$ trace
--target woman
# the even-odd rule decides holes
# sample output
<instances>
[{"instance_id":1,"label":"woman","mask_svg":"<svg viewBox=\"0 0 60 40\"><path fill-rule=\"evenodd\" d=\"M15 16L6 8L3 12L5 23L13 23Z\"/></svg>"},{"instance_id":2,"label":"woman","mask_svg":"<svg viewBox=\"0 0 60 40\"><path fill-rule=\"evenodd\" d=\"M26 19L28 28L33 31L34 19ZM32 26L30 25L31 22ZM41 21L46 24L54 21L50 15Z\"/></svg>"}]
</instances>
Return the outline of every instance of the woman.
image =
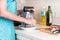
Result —
<instances>
[{"instance_id":1,"label":"woman","mask_svg":"<svg viewBox=\"0 0 60 40\"><path fill-rule=\"evenodd\" d=\"M12 20L19 21L19 22L23 22L30 25L35 25L36 23L37 22L33 19L27 19L14 15L15 13L16 15L16 0L0 0L0 40L15 40L15 31L14 27L13 22Z\"/></svg>"}]
</instances>

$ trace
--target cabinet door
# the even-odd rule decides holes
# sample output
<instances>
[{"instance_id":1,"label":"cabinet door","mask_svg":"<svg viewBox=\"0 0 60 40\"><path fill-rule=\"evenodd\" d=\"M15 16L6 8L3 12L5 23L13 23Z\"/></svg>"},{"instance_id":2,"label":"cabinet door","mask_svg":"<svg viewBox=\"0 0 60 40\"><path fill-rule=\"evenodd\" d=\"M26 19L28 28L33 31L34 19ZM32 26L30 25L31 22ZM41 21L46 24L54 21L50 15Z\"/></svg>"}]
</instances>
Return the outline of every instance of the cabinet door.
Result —
<instances>
[{"instance_id":1,"label":"cabinet door","mask_svg":"<svg viewBox=\"0 0 60 40\"><path fill-rule=\"evenodd\" d=\"M17 35L17 40L32 40L22 35Z\"/></svg>"}]
</instances>

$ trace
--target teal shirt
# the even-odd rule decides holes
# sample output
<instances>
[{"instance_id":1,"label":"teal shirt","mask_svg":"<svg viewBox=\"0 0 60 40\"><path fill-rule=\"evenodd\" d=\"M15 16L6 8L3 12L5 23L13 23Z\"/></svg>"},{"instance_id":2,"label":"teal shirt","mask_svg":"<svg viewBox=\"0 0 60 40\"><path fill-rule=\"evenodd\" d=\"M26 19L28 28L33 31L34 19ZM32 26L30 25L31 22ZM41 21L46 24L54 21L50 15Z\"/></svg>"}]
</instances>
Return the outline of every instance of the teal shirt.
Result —
<instances>
[{"instance_id":1,"label":"teal shirt","mask_svg":"<svg viewBox=\"0 0 60 40\"><path fill-rule=\"evenodd\" d=\"M15 30L13 21L2 17L0 17L0 40L15 40ZM14 0L7 0L7 10L12 13L15 14L17 13L16 8L17 10L16 5L16 0L12 1Z\"/></svg>"}]
</instances>

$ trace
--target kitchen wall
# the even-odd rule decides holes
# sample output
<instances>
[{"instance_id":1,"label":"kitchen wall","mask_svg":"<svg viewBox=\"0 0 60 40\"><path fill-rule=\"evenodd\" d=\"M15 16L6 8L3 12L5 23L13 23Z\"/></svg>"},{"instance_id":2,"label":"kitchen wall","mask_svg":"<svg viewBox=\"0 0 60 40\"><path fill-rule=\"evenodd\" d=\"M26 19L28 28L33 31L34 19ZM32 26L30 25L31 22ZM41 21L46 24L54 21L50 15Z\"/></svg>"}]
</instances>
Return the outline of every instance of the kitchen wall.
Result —
<instances>
[{"instance_id":1,"label":"kitchen wall","mask_svg":"<svg viewBox=\"0 0 60 40\"><path fill-rule=\"evenodd\" d=\"M51 5L52 9L53 12L55 17L60 17L60 0L17 0L17 9L21 9L25 6L33 6L37 9L36 10L40 11L44 6L47 10L47 6L50 5Z\"/></svg>"},{"instance_id":2,"label":"kitchen wall","mask_svg":"<svg viewBox=\"0 0 60 40\"><path fill-rule=\"evenodd\" d=\"M17 9L20 10L18 9L23 9L24 6L34 6L36 10L40 13L40 11L44 8L46 8L47 10L48 5L52 5L51 6L53 12L54 20L53 18L54 22L58 21L60 23L59 19L60 20L60 0L17 0ZM57 17L58 19L56 19Z\"/></svg>"},{"instance_id":3,"label":"kitchen wall","mask_svg":"<svg viewBox=\"0 0 60 40\"><path fill-rule=\"evenodd\" d=\"M27 1L25 0L17 0L17 10L22 9L23 9L23 8Z\"/></svg>"}]
</instances>

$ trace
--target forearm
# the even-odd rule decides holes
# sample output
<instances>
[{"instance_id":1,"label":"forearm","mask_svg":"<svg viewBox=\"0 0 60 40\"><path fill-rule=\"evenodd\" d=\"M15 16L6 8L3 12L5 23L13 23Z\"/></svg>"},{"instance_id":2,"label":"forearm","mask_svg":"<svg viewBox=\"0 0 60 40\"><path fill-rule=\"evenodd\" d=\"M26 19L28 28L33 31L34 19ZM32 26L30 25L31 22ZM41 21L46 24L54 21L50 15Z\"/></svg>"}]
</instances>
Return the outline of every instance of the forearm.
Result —
<instances>
[{"instance_id":1,"label":"forearm","mask_svg":"<svg viewBox=\"0 0 60 40\"><path fill-rule=\"evenodd\" d=\"M4 11L1 11L1 17L8 18L8 19L17 21L21 22L25 22L26 20L26 19L13 14L10 12L6 10L2 10Z\"/></svg>"},{"instance_id":2,"label":"forearm","mask_svg":"<svg viewBox=\"0 0 60 40\"><path fill-rule=\"evenodd\" d=\"M27 19L17 16L10 12L6 9L7 7L7 0L0 0L0 5L1 3L0 8L0 12L1 12L0 16L5 18L9 18L8 19L17 21L26 23L27 24L33 25L37 22L33 19Z\"/></svg>"}]
</instances>

